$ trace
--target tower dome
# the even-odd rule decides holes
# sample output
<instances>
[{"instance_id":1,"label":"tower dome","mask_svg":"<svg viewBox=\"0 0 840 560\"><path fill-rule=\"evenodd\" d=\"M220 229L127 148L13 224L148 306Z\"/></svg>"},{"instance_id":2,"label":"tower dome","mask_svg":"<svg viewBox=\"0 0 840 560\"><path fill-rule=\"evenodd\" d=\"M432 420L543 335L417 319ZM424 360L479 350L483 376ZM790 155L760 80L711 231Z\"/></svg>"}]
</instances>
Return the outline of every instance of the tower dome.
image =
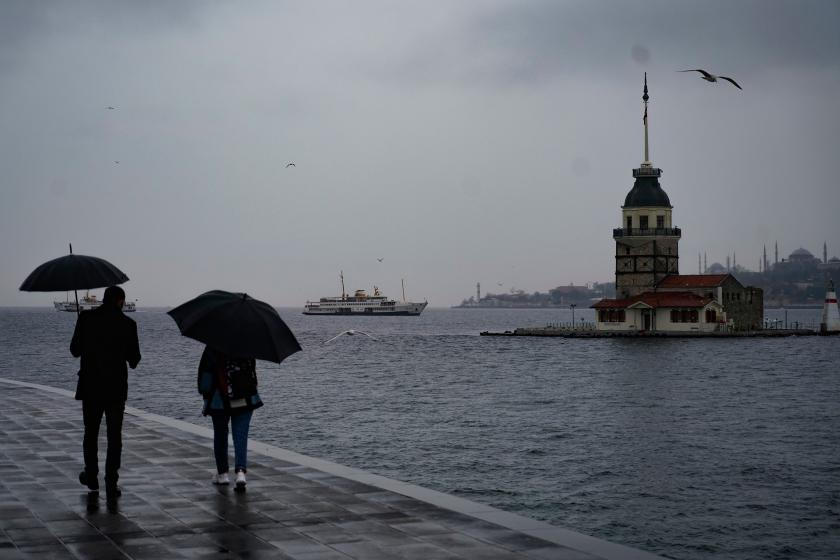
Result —
<instances>
[{"instance_id":1,"label":"tower dome","mask_svg":"<svg viewBox=\"0 0 840 560\"><path fill-rule=\"evenodd\" d=\"M662 170L658 168L645 168L634 169L633 175L636 179L634 185L625 198L624 208L653 207L661 207L672 208L668 195L662 188L659 182L659 176L661 176Z\"/></svg>"}]
</instances>

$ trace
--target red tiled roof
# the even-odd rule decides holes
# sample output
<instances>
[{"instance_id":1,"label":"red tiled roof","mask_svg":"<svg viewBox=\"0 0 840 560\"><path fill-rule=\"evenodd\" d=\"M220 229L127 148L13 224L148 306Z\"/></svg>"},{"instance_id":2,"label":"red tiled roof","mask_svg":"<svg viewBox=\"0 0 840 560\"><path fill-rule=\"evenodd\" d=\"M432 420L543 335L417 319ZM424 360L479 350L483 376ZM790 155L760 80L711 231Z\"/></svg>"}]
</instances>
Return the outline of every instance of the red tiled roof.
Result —
<instances>
[{"instance_id":1,"label":"red tiled roof","mask_svg":"<svg viewBox=\"0 0 840 560\"><path fill-rule=\"evenodd\" d=\"M606 298L597 302L590 306L590 308L599 309L603 309L618 308L623 309L630 305L632 300L630 299L606 299Z\"/></svg>"},{"instance_id":2,"label":"red tiled roof","mask_svg":"<svg viewBox=\"0 0 840 560\"><path fill-rule=\"evenodd\" d=\"M714 299L711 298L699 296L691 292L646 292L635 297L623 299L604 299L590 306L596 309L625 309L637 303L643 303L653 308L669 308L673 307L688 308L703 308Z\"/></svg>"},{"instance_id":3,"label":"red tiled roof","mask_svg":"<svg viewBox=\"0 0 840 560\"><path fill-rule=\"evenodd\" d=\"M670 288L698 288L715 287L722 284L729 274L705 274L703 275L669 275L659 282L657 287Z\"/></svg>"}]
</instances>

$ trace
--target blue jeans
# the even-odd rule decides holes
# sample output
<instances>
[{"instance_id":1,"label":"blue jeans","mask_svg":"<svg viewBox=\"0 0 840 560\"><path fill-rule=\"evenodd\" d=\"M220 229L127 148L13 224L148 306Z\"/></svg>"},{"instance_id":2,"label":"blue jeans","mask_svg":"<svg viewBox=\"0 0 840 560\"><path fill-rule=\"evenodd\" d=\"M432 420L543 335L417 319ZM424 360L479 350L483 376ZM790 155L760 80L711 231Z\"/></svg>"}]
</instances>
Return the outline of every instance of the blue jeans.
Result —
<instances>
[{"instance_id":1,"label":"blue jeans","mask_svg":"<svg viewBox=\"0 0 840 560\"><path fill-rule=\"evenodd\" d=\"M226 473L229 469L228 450L228 421L230 424L234 446L235 464L235 470L247 471L247 443L249 426L252 415L252 410L247 410L233 414L223 411L214 411L210 413L213 422L214 432L214 453L218 474Z\"/></svg>"}]
</instances>

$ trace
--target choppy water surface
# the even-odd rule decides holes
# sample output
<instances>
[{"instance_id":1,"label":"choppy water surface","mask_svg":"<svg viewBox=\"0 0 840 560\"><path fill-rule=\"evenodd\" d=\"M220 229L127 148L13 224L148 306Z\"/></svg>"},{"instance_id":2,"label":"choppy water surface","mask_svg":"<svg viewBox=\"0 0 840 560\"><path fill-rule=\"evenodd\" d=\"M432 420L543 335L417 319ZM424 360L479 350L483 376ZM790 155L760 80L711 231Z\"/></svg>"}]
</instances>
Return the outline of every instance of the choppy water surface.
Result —
<instances>
[{"instance_id":1,"label":"choppy water surface","mask_svg":"<svg viewBox=\"0 0 840 560\"><path fill-rule=\"evenodd\" d=\"M280 310L305 349L280 365L258 364L264 407L255 413L251 436L279 446L464 497L600 537L676 558L838 558L840 549L840 338L816 337L775 339L689 340L584 340L478 337L478 332L569 320L568 311L528 310L427 310L421 317L359 318L302 316L299 309ZM129 405L207 426L195 389L195 369L203 346L180 336L173 321L160 310L140 311L132 315L139 325L143 361L131 375ZM76 316L45 309L1 309L0 318L0 376L74 389L78 364L67 351ZM791 321L815 322L820 310L789 311ZM322 342L351 327L378 337L344 336L325 346Z\"/></svg>"}]
</instances>

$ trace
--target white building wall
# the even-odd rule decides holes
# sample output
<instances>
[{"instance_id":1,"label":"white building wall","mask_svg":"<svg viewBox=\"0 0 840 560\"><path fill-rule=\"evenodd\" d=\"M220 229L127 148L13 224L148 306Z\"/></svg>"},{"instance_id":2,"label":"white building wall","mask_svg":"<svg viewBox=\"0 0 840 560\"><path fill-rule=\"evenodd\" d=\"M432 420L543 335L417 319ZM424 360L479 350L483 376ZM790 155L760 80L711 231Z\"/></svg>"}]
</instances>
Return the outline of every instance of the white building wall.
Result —
<instances>
[{"instance_id":1,"label":"white building wall","mask_svg":"<svg viewBox=\"0 0 840 560\"><path fill-rule=\"evenodd\" d=\"M640 226L640 216L648 216L648 227L652 229L656 228L656 217L660 215L664 216L664 228L672 228L672 210L668 208L658 207L635 207L622 210L622 228L626 228L627 222L627 217L632 217L632 228L637 230Z\"/></svg>"},{"instance_id":2,"label":"white building wall","mask_svg":"<svg viewBox=\"0 0 840 560\"><path fill-rule=\"evenodd\" d=\"M698 310L698 323L672 323L670 318L671 308L662 308L654 310L649 310L652 316L652 331L669 332L714 332L717 328L718 322L709 323L705 322L705 311L709 308L716 309L718 320L724 316L721 308L714 305L708 306ZM632 331L642 331L644 325L641 309L627 309L625 316L625 322L599 322L596 310L596 329L607 332Z\"/></svg>"},{"instance_id":3,"label":"white building wall","mask_svg":"<svg viewBox=\"0 0 840 560\"><path fill-rule=\"evenodd\" d=\"M705 323L705 308L698 310L698 323L684 322L672 323L670 315L671 308L657 309L657 330L669 332L712 332L717 328L717 323Z\"/></svg>"}]
</instances>

